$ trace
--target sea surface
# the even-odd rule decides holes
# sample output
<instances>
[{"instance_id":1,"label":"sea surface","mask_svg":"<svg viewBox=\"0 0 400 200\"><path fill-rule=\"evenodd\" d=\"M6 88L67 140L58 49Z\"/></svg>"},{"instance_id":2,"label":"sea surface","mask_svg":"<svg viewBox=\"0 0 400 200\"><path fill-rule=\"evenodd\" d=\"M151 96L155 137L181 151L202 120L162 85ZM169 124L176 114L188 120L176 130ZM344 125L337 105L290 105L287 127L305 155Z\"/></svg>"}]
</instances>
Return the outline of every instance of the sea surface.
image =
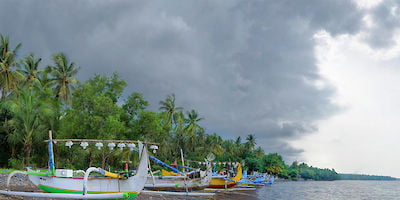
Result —
<instances>
[{"instance_id":1,"label":"sea surface","mask_svg":"<svg viewBox=\"0 0 400 200\"><path fill-rule=\"evenodd\" d=\"M279 182L269 186L258 187L256 191L235 191L224 193L219 193L213 199L230 200L307 200L383 200L391 200L393 199L400 200L400 181L299 181L297 182ZM139 199L188 199L190 200L195 199L207 199L203 198L170 196L153 196L141 195Z\"/></svg>"},{"instance_id":2,"label":"sea surface","mask_svg":"<svg viewBox=\"0 0 400 200\"><path fill-rule=\"evenodd\" d=\"M268 199L291 200L343 200L357 200L361 199L366 200L372 199L373 200L400 199L400 181L302 181L300 182L282 182L269 186L265 186L256 190L257 196L255 199Z\"/></svg>"}]
</instances>

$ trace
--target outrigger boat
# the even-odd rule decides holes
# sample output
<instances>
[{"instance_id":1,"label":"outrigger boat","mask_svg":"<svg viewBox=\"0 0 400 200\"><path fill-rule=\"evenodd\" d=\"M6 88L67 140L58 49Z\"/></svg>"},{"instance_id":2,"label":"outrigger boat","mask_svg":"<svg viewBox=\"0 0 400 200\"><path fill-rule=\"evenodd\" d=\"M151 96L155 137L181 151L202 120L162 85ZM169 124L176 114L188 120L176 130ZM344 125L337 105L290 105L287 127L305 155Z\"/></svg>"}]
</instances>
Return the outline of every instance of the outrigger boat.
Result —
<instances>
[{"instance_id":1,"label":"outrigger boat","mask_svg":"<svg viewBox=\"0 0 400 200\"><path fill-rule=\"evenodd\" d=\"M210 162L206 157L207 169L204 171L184 166L175 165L189 170L189 172L183 172L174 167L171 166L150 155L149 154L149 158L159 165L168 168L171 172L165 171L167 170L162 170L160 176L156 176L152 175L148 176L147 181L144 188L147 190L162 191L185 192L190 192L195 191L202 190L208 187L211 180L212 174L212 170Z\"/></svg>"},{"instance_id":2,"label":"outrigger boat","mask_svg":"<svg viewBox=\"0 0 400 200\"><path fill-rule=\"evenodd\" d=\"M48 193L17 192L0 190L0 194L25 196L36 197L64 198L73 199L92 199L127 198L135 198L143 189L147 179L147 174L149 161L148 158L147 145L154 145L157 143L152 143L136 141L120 140L99 140L77 139L52 139L51 130L49 133L50 139L48 140L49 160L49 167L48 172L43 173L30 170L26 171L27 172L16 171L10 174L7 181L7 187L8 187L11 177L18 173L27 174L30 181L38 187ZM132 150L134 142L138 144L139 158L139 165L135 175L131 175L127 173L120 174L112 173L100 168L91 167L87 169L83 177L73 176L73 170L61 169L55 169L53 151L53 142L81 142L81 147L88 146L88 143L96 143L96 145L104 142L115 145L115 143L123 144L127 144ZM91 172L96 172L104 176L102 177L97 177L89 176ZM50 193L62 193L60 194L48 194Z\"/></svg>"},{"instance_id":3,"label":"outrigger boat","mask_svg":"<svg viewBox=\"0 0 400 200\"><path fill-rule=\"evenodd\" d=\"M247 175L247 171L244 171L244 173L242 179L239 181L240 185L247 186L260 186L269 185L273 184L275 179L274 176L271 176L265 173L256 173L250 176Z\"/></svg>"},{"instance_id":4,"label":"outrigger boat","mask_svg":"<svg viewBox=\"0 0 400 200\"><path fill-rule=\"evenodd\" d=\"M211 166L206 171L196 170L187 173L175 174L173 175L169 172L163 171L161 176L149 176L145 185L146 190L166 191L185 192L190 192L195 191L202 190L208 187L211 181L212 173Z\"/></svg>"},{"instance_id":5,"label":"outrigger boat","mask_svg":"<svg viewBox=\"0 0 400 200\"><path fill-rule=\"evenodd\" d=\"M238 162L236 163L237 167L237 171L235 176L233 177L228 176L230 175L218 175L212 176L212 179L208 188L223 189L231 188L236 186L240 180L242 176L242 168L240 163Z\"/></svg>"}]
</instances>

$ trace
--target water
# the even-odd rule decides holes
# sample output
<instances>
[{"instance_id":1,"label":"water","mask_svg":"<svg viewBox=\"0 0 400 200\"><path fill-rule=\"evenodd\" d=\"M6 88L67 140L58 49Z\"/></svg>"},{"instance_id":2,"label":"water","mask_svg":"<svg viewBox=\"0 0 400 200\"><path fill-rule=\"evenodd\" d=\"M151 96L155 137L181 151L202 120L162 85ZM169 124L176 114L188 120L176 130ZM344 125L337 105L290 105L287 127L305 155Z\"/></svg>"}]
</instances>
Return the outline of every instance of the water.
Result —
<instances>
[{"instance_id":1,"label":"water","mask_svg":"<svg viewBox=\"0 0 400 200\"><path fill-rule=\"evenodd\" d=\"M344 199L348 200L371 199L400 199L400 181L301 181L297 182L282 182L256 189L257 198L253 198L261 200L263 199L296 200L327 200Z\"/></svg>"},{"instance_id":2,"label":"water","mask_svg":"<svg viewBox=\"0 0 400 200\"><path fill-rule=\"evenodd\" d=\"M300 181L296 182L279 182L269 186L258 187L256 191L234 191L223 193L219 193L213 198L219 200L371 200L385 200L400 199L400 181ZM208 198L176 196L155 196L141 195L138 200L147 200L172 199L183 200L206 199Z\"/></svg>"},{"instance_id":3,"label":"water","mask_svg":"<svg viewBox=\"0 0 400 200\"><path fill-rule=\"evenodd\" d=\"M385 200L400 199L400 181L299 181L297 182L279 182L269 186L258 187L256 191L234 191L218 193L213 199L222 200L371 200ZM187 200L208 199L210 198L198 197L175 196L165 195L143 195L138 196L137 200L163 200L168 199ZM17 197L6 197L6 199L22 199ZM22 198L28 200L37 200L37 198ZM0 199L5 199L1 195Z\"/></svg>"}]
</instances>

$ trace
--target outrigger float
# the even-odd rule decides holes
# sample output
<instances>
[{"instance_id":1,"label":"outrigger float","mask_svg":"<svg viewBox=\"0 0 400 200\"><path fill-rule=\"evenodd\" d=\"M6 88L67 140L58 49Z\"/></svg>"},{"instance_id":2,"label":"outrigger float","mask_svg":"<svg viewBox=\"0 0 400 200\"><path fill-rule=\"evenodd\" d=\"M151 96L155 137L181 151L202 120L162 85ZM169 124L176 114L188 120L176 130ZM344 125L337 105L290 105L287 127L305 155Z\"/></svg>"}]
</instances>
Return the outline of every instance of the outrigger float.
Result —
<instances>
[{"instance_id":1,"label":"outrigger float","mask_svg":"<svg viewBox=\"0 0 400 200\"><path fill-rule=\"evenodd\" d=\"M12 176L19 173L28 175L29 180L39 188L48 193L30 192L22 192L6 190L0 190L0 194L31 197L52 198L83 199L127 199L136 198L143 189L147 179L147 174L149 162L147 149L147 145L157 145L157 143L123 140L100 140L78 139L52 139L52 133L49 131L48 149L49 153L49 168L46 173L29 170L25 172L17 171L10 173L7 180L7 187L8 189ZM124 144L119 147L127 145L132 149L135 143L138 144L139 160L138 168L135 175L129 175L128 173L120 174L112 173L100 168L91 167L86 170L83 177L73 176L73 170L59 169L55 169L53 151L53 143L58 142L73 142L81 142L81 147L88 146L88 143L93 143L99 144L103 142L115 145L115 143ZM96 172L104 176L98 177L89 176L91 172Z\"/></svg>"}]
</instances>

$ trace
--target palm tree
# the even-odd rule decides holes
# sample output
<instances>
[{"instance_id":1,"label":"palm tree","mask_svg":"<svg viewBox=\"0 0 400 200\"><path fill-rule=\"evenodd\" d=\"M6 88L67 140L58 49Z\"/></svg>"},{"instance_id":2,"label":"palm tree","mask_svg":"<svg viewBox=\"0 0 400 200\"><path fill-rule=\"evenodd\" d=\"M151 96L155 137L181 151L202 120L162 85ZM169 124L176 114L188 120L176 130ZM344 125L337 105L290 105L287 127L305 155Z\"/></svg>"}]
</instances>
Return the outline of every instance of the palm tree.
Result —
<instances>
[{"instance_id":1,"label":"palm tree","mask_svg":"<svg viewBox=\"0 0 400 200\"><path fill-rule=\"evenodd\" d=\"M159 109L167 113L167 122L171 124L171 125L176 122L176 116L179 111L183 110L183 108L181 107L175 107L175 95L173 94L169 95L168 95L165 101L160 101L159 104L161 105Z\"/></svg>"},{"instance_id":2,"label":"palm tree","mask_svg":"<svg viewBox=\"0 0 400 200\"><path fill-rule=\"evenodd\" d=\"M68 59L67 58L63 53L55 54L52 58L55 64L55 66L48 66L47 70L50 72L53 77L51 83L56 85L55 89L54 90L57 98L64 101L67 104L71 104L71 93L70 88L72 83L76 83L78 81L72 76L77 73L80 67L76 67L74 62L69 63Z\"/></svg>"},{"instance_id":3,"label":"palm tree","mask_svg":"<svg viewBox=\"0 0 400 200\"><path fill-rule=\"evenodd\" d=\"M246 144L250 151L251 151L253 150L255 145L256 145L255 139L255 135L253 134L249 134L248 136L247 134L246 140L247 140Z\"/></svg>"},{"instance_id":4,"label":"palm tree","mask_svg":"<svg viewBox=\"0 0 400 200\"><path fill-rule=\"evenodd\" d=\"M189 113L189 111L186 112L187 116L187 117L185 120L186 124L185 131L188 135L189 139L189 143L188 143L192 148L190 149L194 150L195 144L195 137L198 132L202 131L202 126L201 128L198 124L198 122L204 119L199 117L198 113L194 110L192 109Z\"/></svg>"},{"instance_id":5,"label":"palm tree","mask_svg":"<svg viewBox=\"0 0 400 200\"><path fill-rule=\"evenodd\" d=\"M254 151L256 157L260 159L262 158L262 157L265 153L263 149L261 148L263 147L258 146Z\"/></svg>"},{"instance_id":6,"label":"palm tree","mask_svg":"<svg viewBox=\"0 0 400 200\"><path fill-rule=\"evenodd\" d=\"M39 99L35 93L31 90L27 90L21 89L18 96L14 96L14 98L9 100L5 103L6 108L12 113L13 118L7 122L13 126L14 132L9 135L9 141L15 143L19 140L17 138L22 141L26 155L26 165L29 166L30 162L30 157L33 147L33 142L35 138L39 139L44 135L39 133L45 133L45 127L40 120L42 117L50 115L52 112L48 105L41 101Z\"/></svg>"},{"instance_id":7,"label":"palm tree","mask_svg":"<svg viewBox=\"0 0 400 200\"><path fill-rule=\"evenodd\" d=\"M184 128L185 119L184 115L182 111L180 111L175 114L176 124L175 134L176 142L176 152L179 152L180 149L183 148L184 138Z\"/></svg>"},{"instance_id":8,"label":"palm tree","mask_svg":"<svg viewBox=\"0 0 400 200\"><path fill-rule=\"evenodd\" d=\"M32 54L30 54L24 57L26 58L22 61L21 62L23 66L23 68L19 70L18 70L25 78L24 84L26 85L27 83L28 87L31 87L33 85L40 87L39 74L42 72L38 70L39 65L42 59L41 58L35 59L34 55Z\"/></svg>"},{"instance_id":9,"label":"palm tree","mask_svg":"<svg viewBox=\"0 0 400 200\"><path fill-rule=\"evenodd\" d=\"M235 144L239 147L241 144L241 140L242 142L241 137L242 136L238 136L236 139Z\"/></svg>"},{"instance_id":10,"label":"palm tree","mask_svg":"<svg viewBox=\"0 0 400 200\"><path fill-rule=\"evenodd\" d=\"M15 59L17 50L20 48L21 44L20 43L13 49L15 50L10 51L9 42L9 38L4 36L0 34L0 38L1 42L0 47L0 85L2 92L2 98L3 98L8 94L13 91L17 90L17 83L22 79L22 75L17 71L11 69L17 65L17 61Z\"/></svg>"},{"instance_id":11,"label":"palm tree","mask_svg":"<svg viewBox=\"0 0 400 200\"><path fill-rule=\"evenodd\" d=\"M187 126L185 128L186 132L189 133L190 136L193 136L202 129L198 124L199 121L203 120L203 118L199 118L199 117L198 113L194 110L192 109L189 113L189 111L186 112L187 116L187 119L185 120L187 124Z\"/></svg>"},{"instance_id":12,"label":"palm tree","mask_svg":"<svg viewBox=\"0 0 400 200\"><path fill-rule=\"evenodd\" d=\"M205 144L206 145L205 148L208 149L209 149L209 151L218 156L221 155L223 155L225 153L225 149L222 146L223 140L220 136L215 133L214 133L210 135L206 135Z\"/></svg>"}]
</instances>

